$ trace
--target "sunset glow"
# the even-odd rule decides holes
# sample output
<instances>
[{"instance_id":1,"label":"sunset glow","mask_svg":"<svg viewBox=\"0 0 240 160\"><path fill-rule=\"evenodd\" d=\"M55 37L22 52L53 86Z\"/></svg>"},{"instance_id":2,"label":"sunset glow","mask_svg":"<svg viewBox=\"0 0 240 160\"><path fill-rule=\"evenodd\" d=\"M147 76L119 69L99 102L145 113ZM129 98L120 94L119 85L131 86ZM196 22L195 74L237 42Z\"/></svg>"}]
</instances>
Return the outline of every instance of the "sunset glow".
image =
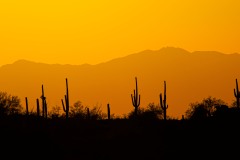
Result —
<instances>
[{"instance_id":1,"label":"sunset glow","mask_svg":"<svg viewBox=\"0 0 240 160\"><path fill-rule=\"evenodd\" d=\"M159 95L162 91L163 81L167 81L170 107L169 115L181 117L189 103L199 100L207 96L217 96L230 103L234 100L233 90L235 83L235 79L239 78L237 58L228 57L229 61L225 63L221 57L203 58L199 57L187 60L176 56L181 51L184 55L198 51L215 51L227 54L240 53L239 39L240 35L240 9L240 0L204 0L200 1L186 0L170 0L166 1L156 0L90 0L86 1L72 0L43 0L39 1L25 0L8 0L0 2L0 64L2 76L0 89L19 96L24 100L25 96L29 98L29 103L35 104L35 100L39 97L38 89L43 83L46 87L46 94L50 94L48 100L50 106L59 105L64 89L61 83L65 78L69 78L71 91L71 104L80 99L87 107L97 104L105 106L111 100L114 107L112 111L117 114L126 114L133 108L130 97L134 86L133 81L136 75L139 79L139 88L143 95L141 106L146 106L151 102L159 103ZM81 68L74 69L66 65L64 69L57 65L47 66L28 63L29 61L47 64L70 64L74 65L91 64L96 66L85 65ZM129 57L122 61L118 61L104 65L104 62L110 62L115 59L136 53L145 52L150 54L145 57L141 53L137 59ZM164 47L170 57L164 55L159 55L165 51L157 51ZM5 68L1 66L18 61L11 69L10 65ZM206 79L212 75L213 78ZM154 60L154 56L159 57ZM218 78L220 74L223 78Z\"/></svg>"},{"instance_id":2,"label":"sunset glow","mask_svg":"<svg viewBox=\"0 0 240 160\"><path fill-rule=\"evenodd\" d=\"M78 159L97 160L134 160L159 159L163 160L178 159L220 159L224 157L230 160L240 156L236 146L240 144L239 138L240 110L240 0L61 0L0 0L0 119L1 155L2 159L27 159L74 160Z\"/></svg>"},{"instance_id":3,"label":"sunset glow","mask_svg":"<svg viewBox=\"0 0 240 160\"><path fill-rule=\"evenodd\" d=\"M66 1L60 0L43 0L39 1L23 0L22 1L14 0L0 1L0 55L1 53L0 65L11 63L20 59L25 59L38 62L68 64L82 64L84 63L95 64L144 50L149 49L159 49L166 46L180 47L190 51L203 50L214 50L226 53L240 52L239 40L240 34L240 23L239 19L240 15L240 0L204 0L200 1L184 0L170 0L166 1L154 0L92 0L84 1L70 0Z\"/></svg>"}]
</instances>

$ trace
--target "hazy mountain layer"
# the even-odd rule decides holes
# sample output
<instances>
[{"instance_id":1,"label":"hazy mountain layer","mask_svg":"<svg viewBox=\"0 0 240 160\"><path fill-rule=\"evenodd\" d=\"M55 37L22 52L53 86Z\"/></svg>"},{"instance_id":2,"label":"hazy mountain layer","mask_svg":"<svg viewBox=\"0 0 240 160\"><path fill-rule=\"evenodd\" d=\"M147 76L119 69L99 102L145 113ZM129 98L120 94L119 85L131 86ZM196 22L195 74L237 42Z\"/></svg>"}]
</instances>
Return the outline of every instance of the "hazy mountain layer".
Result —
<instances>
[{"instance_id":1,"label":"hazy mountain layer","mask_svg":"<svg viewBox=\"0 0 240 160\"><path fill-rule=\"evenodd\" d=\"M236 77L240 80L240 54L225 54L212 51L205 51L189 52L179 48L172 48L168 47L154 51L148 50L130 55L125 57L114 59L110 61L96 65L65 65L36 63L23 60L20 60L12 64L5 65L0 68L0 91L6 91L13 95L18 95L22 100L22 104L25 105L24 98L28 96L30 108L36 109L36 98L40 98L41 94L41 86L44 85L45 93L47 100L49 106L61 106L61 100L65 94L65 78L68 78L69 84L70 105L79 100L86 106L92 107L95 106L101 106L103 111L106 112L107 103L110 103L112 113L119 115L126 114L132 110L131 94L135 88L135 76L138 78L139 92L141 96L141 102L140 107L145 107L152 102L159 104L159 95L163 90L164 79L167 84L167 102L169 106L168 114L173 117L181 117L185 112L191 102L201 101L204 98L210 96L219 98L230 104L235 100L233 92Z\"/></svg>"}]
</instances>

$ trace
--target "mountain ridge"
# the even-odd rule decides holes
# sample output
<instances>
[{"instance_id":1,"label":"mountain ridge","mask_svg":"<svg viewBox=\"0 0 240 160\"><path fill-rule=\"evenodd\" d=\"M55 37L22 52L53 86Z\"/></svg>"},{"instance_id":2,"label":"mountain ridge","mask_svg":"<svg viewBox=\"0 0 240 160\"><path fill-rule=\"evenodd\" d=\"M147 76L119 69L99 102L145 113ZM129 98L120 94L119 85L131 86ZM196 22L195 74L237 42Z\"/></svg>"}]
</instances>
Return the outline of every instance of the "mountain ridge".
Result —
<instances>
[{"instance_id":1,"label":"mountain ridge","mask_svg":"<svg viewBox=\"0 0 240 160\"><path fill-rule=\"evenodd\" d=\"M19 64L30 63L38 64L55 65L61 65L66 66L64 65L71 66L93 66L106 63L113 61L131 56L142 54L157 53L163 53L167 54L176 53L194 54L200 54L198 53L205 54L212 54L227 55L240 55L240 54L236 52L234 53L225 53L218 51L207 51L209 50L203 51L205 50L201 51L201 50L191 52L181 48L177 47L162 47L161 49L157 50L155 50L147 49L140 52L136 52L128 55L116 58L114 58L108 61L98 63L93 65L93 64L86 63L80 64L68 64L50 63L38 62L25 59L21 59L17 60L12 63L2 65L0 68L7 65Z\"/></svg>"},{"instance_id":2,"label":"mountain ridge","mask_svg":"<svg viewBox=\"0 0 240 160\"><path fill-rule=\"evenodd\" d=\"M35 108L35 100L41 96L41 85L44 85L45 90L49 106L61 106L61 100L65 93L65 78L69 79L69 88L71 105L79 99L84 105L92 107L92 106L100 105L105 113L107 103L111 104L113 113L121 115L127 113L133 109L130 96L135 88L134 76L138 78L139 91L142 96L140 107L146 107L147 104L153 102L159 105L159 95L163 90L163 81L167 81L167 94L169 106L168 112L170 116L179 117L185 112L190 102L200 101L203 98L209 96L220 98L230 103L234 100L233 91L235 87L235 79L240 77L238 70L240 70L239 64L240 58L240 54L225 54L220 52L204 51L189 52L180 48L165 47L159 50L147 50L94 65L83 64L81 65L73 65L49 64L20 60L10 64L0 67L0 73L2 77L0 80L0 85L1 91L6 91L21 97L23 106L25 97L29 97L29 102L33 109Z\"/></svg>"}]
</instances>

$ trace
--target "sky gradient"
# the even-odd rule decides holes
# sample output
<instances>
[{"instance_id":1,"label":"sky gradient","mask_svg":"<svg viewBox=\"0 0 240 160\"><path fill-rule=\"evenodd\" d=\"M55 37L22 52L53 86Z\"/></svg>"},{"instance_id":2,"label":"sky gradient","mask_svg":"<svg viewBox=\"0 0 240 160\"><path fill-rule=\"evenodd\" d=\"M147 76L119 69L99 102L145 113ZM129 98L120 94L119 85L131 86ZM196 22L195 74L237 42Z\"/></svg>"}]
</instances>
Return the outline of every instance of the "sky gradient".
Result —
<instances>
[{"instance_id":1,"label":"sky gradient","mask_svg":"<svg viewBox=\"0 0 240 160\"><path fill-rule=\"evenodd\" d=\"M153 50L168 46L184 48L189 51L206 50L213 50L228 53L240 52L240 47L239 43L240 35L240 23L239 19L240 15L240 0L204 0L200 1L184 0L170 0L166 1L154 0L90 0L86 1L72 0L65 1L61 0L43 0L39 1L25 0L8 0L0 2L0 55L1 53L0 65L11 63L20 59L25 59L37 62L67 64L82 64L84 63L95 64L107 61L112 59L148 49Z\"/></svg>"}]
</instances>

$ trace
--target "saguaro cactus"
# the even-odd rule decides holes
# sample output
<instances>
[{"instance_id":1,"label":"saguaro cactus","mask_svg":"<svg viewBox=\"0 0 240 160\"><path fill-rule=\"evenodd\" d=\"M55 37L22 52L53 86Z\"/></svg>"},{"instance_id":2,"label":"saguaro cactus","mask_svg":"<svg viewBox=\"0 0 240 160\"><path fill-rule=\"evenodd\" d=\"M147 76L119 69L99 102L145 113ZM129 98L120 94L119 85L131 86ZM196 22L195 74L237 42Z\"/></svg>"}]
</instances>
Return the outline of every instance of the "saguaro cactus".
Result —
<instances>
[{"instance_id":1,"label":"saguaro cactus","mask_svg":"<svg viewBox=\"0 0 240 160\"><path fill-rule=\"evenodd\" d=\"M234 95L236 98L237 109L238 107L239 109L239 102L240 96L240 92L238 88L238 82L236 78L236 89L234 89Z\"/></svg>"},{"instance_id":2,"label":"saguaro cactus","mask_svg":"<svg viewBox=\"0 0 240 160\"><path fill-rule=\"evenodd\" d=\"M43 118L47 118L47 107L46 98L44 94L44 88L42 84L42 94L40 98L42 99L42 116Z\"/></svg>"},{"instance_id":3,"label":"saguaro cactus","mask_svg":"<svg viewBox=\"0 0 240 160\"><path fill-rule=\"evenodd\" d=\"M48 115L48 113L47 115L48 111L47 102L45 100L45 106L44 104L45 110L44 108L45 113L45 117L47 120Z\"/></svg>"},{"instance_id":4,"label":"saguaro cactus","mask_svg":"<svg viewBox=\"0 0 240 160\"><path fill-rule=\"evenodd\" d=\"M25 97L26 107L26 116L30 115L29 114L28 107L28 99L29 98Z\"/></svg>"},{"instance_id":5,"label":"saguaro cactus","mask_svg":"<svg viewBox=\"0 0 240 160\"><path fill-rule=\"evenodd\" d=\"M137 77L135 77L136 89L134 90L134 94L131 94L132 104L134 106L135 110L135 116L137 116L139 105L140 107L140 96L138 92L138 88Z\"/></svg>"},{"instance_id":6,"label":"saguaro cactus","mask_svg":"<svg viewBox=\"0 0 240 160\"><path fill-rule=\"evenodd\" d=\"M36 99L37 107L37 117L40 117L40 112L39 99Z\"/></svg>"},{"instance_id":7,"label":"saguaro cactus","mask_svg":"<svg viewBox=\"0 0 240 160\"><path fill-rule=\"evenodd\" d=\"M89 121L91 118L90 111L89 107L86 107L87 115L86 116L88 117L86 117Z\"/></svg>"},{"instance_id":8,"label":"saguaro cactus","mask_svg":"<svg viewBox=\"0 0 240 160\"><path fill-rule=\"evenodd\" d=\"M164 99L162 99L162 93L160 93L160 103L161 107L163 110L164 116L164 120L166 120L166 118L167 112L166 112L168 108L168 105L166 103L166 81L164 81Z\"/></svg>"},{"instance_id":9,"label":"saguaro cactus","mask_svg":"<svg viewBox=\"0 0 240 160\"><path fill-rule=\"evenodd\" d=\"M61 100L62 102L63 109L66 115L66 119L70 118L69 117L69 97L68 84L68 80L66 77L66 95L64 96L65 98L65 106L64 103L63 99Z\"/></svg>"},{"instance_id":10,"label":"saguaro cactus","mask_svg":"<svg viewBox=\"0 0 240 160\"><path fill-rule=\"evenodd\" d=\"M109 121L111 119L110 114L110 104L108 102L107 107L108 119Z\"/></svg>"}]
</instances>

